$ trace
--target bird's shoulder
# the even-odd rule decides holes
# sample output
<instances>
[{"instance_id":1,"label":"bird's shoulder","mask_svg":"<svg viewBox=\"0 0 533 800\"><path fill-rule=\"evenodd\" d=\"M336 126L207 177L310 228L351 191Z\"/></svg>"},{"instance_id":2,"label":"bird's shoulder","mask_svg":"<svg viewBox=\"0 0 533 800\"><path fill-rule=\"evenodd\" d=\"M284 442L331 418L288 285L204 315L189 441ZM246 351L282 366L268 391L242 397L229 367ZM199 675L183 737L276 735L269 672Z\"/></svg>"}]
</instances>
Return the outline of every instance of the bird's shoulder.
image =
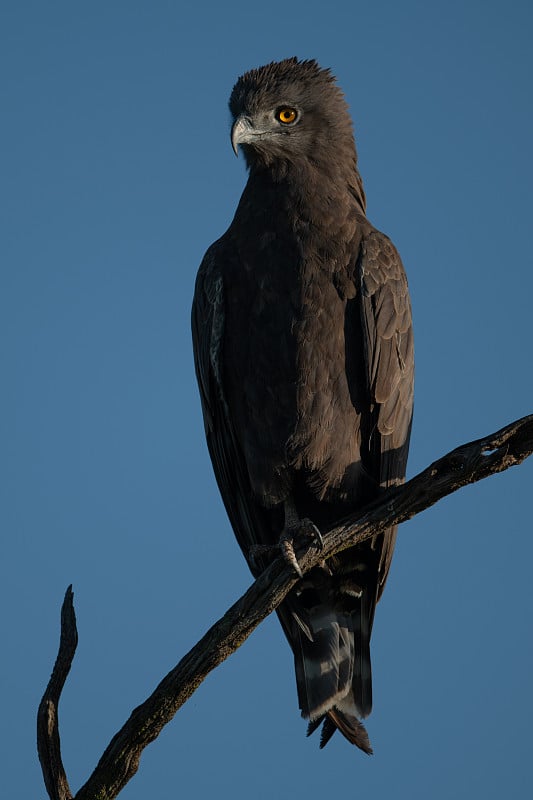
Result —
<instances>
[{"instance_id":1,"label":"bird's shoulder","mask_svg":"<svg viewBox=\"0 0 533 800\"><path fill-rule=\"evenodd\" d=\"M412 326L411 308L407 276L399 252L389 237L375 228L369 225L361 240L358 259L356 280L359 288L362 308L366 324L372 331L371 338L377 337L388 340L396 334L405 334Z\"/></svg>"},{"instance_id":2,"label":"bird's shoulder","mask_svg":"<svg viewBox=\"0 0 533 800\"><path fill-rule=\"evenodd\" d=\"M386 285L392 285L403 294L407 294L407 278L399 252L389 237L369 223L361 239L359 262L359 269L363 293L367 296L373 295L381 288Z\"/></svg>"},{"instance_id":3,"label":"bird's shoulder","mask_svg":"<svg viewBox=\"0 0 533 800\"><path fill-rule=\"evenodd\" d=\"M193 303L193 308L201 301L212 303L215 301L224 272L224 265L228 263L228 234L226 233L210 245L205 254L202 260L197 273L195 288L195 293Z\"/></svg>"}]
</instances>

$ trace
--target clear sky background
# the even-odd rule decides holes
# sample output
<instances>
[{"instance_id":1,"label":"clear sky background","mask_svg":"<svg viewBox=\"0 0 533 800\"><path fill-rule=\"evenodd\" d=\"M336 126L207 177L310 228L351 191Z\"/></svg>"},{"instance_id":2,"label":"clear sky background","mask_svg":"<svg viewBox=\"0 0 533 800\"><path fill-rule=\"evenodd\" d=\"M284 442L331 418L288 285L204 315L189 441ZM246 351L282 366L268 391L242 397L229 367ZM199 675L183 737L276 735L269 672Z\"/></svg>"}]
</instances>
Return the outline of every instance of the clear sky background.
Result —
<instances>
[{"instance_id":1,"label":"clear sky background","mask_svg":"<svg viewBox=\"0 0 533 800\"><path fill-rule=\"evenodd\" d=\"M415 414L409 476L457 445L486 434L533 410L532 279L533 6L528 0L252 2L198 3L148 1L7 2L0 11L1 373L1 717L2 795L11 800L46 797L35 748L35 712L57 653L60 605L66 586L73 582L81 642L60 706L64 761L73 791L86 780L114 732L191 646L251 583L247 568L229 529L208 460L192 361L189 316L196 270L206 247L228 227L245 181L244 161L231 153L227 102L234 80L245 70L285 56L314 57L337 74L352 109L370 220L396 242L409 275L415 322L417 368ZM122 793L124 800L188 798L411 798L523 798L530 791L533 705L532 461L456 494L403 526L385 596L378 609L373 640L375 708L367 726L376 754L369 759L337 735L322 753L299 716L291 656L276 619L271 618L204 684L143 756L139 772Z\"/></svg>"}]
</instances>

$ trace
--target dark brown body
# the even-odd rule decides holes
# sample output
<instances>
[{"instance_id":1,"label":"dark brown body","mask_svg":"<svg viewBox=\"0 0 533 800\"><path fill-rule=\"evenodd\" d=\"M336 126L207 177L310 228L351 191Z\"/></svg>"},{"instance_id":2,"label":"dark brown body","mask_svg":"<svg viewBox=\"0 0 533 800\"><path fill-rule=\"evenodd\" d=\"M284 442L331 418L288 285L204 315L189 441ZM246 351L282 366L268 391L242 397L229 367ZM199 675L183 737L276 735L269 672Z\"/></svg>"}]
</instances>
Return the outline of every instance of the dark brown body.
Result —
<instances>
[{"instance_id":1,"label":"dark brown body","mask_svg":"<svg viewBox=\"0 0 533 800\"><path fill-rule=\"evenodd\" d=\"M274 154L261 139L258 151L246 148L251 174L230 229L207 253L198 275L193 312L193 337L208 443L219 486L236 536L254 572L259 570L249 557L254 544L275 544L280 537L288 504L323 530L369 500L381 489L404 480L412 413L413 379L413 345L407 281L394 245L366 221L364 197L347 115L332 154L320 149L320 137L315 135L311 159L304 139L274 139ZM375 607L388 572L396 530L391 530L374 541L351 549L305 576L278 612L294 653L301 712L315 722L325 718L324 742L337 727L364 750L371 749L360 721L371 710L370 635ZM338 89L319 83L333 109L340 107ZM252 111L259 102L247 86L244 95ZM281 158L277 151L288 147L290 157ZM308 68L301 81L314 79Z\"/></svg>"}]
</instances>

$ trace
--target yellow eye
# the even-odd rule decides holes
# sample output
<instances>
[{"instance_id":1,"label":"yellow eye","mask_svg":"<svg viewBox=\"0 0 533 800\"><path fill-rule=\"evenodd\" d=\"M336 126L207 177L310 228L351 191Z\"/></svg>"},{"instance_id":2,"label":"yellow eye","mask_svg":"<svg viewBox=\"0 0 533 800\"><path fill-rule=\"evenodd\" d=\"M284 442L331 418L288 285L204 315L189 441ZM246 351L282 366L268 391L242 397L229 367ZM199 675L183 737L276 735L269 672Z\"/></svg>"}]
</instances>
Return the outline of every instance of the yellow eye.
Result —
<instances>
[{"instance_id":1,"label":"yellow eye","mask_svg":"<svg viewBox=\"0 0 533 800\"><path fill-rule=\"evenodd\" d=\"M279 121L284 124L291 124L296 120L297 116L297 111L293 108L287 107L283 107L277 111L276 116Z\"/></svg>"}]
</instances>

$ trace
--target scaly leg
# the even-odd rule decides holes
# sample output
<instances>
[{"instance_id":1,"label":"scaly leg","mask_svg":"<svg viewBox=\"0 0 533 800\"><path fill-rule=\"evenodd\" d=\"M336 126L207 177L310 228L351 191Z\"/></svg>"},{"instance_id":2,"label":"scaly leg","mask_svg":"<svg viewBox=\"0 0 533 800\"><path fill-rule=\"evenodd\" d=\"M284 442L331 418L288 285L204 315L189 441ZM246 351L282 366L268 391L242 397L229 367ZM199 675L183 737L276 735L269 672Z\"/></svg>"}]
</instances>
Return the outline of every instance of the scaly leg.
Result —
<instances>
[{"instance_id":1,"label":"scaly leg","mask_svg":"<svg viewBox=\"0 0 533 800\"><path fill-rule=\"evenodd\" d=\"M304 577L295 554L294 541L297 536L303 534L310 536L319 548L323 549L323 541L319 529L309 518L300 519L292 500L288 499L284 503L284 528L277 545L264 545L258 544L250 548L249 556L253 564L257 556L272 553L272 551L280 551L284 559L294 570L299 577Z\"/></svg>"}]
</instances>

